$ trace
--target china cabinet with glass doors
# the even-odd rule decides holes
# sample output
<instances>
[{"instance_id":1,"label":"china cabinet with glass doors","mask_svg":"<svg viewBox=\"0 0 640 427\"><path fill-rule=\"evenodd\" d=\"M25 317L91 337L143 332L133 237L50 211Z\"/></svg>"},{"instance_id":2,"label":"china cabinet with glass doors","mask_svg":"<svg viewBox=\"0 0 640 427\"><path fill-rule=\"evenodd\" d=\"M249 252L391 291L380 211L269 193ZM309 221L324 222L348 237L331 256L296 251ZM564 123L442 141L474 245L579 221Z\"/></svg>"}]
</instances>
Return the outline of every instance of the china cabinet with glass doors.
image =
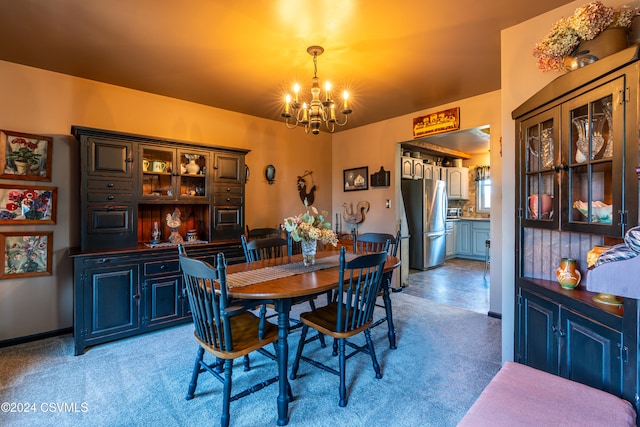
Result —
<instances>
[{"instance_id":1,"label":"china cabinet with glass doors","mask_svg":"<svg viewBox=\"0 0 640 427\"><path fill-rule=\"evenodd\" d=\"M80 247L69 250L74 262L74 342L76 354L83 354L85 347L190 321L191 317L179 267L177 243L167 241L174 230L186 240L185 246L189 256L209 260L219 252L223 252L228 263L245 262L240 237L244 229L244 159L249 150L190 143L74 126L71 131L80 143ZM169 226L167 217L179 210L181 219L179 227Z\"/></svg>"},{"instance_id":2,"label":"china cabinet with glass doors","mask_svg":"<svg viewBox=\"0 0 640 427\"><path fill-rule=\"evenodd\" d=\"M613 393L628 400L638 407L638 305L636 299L626 298L621 306L604 304L593 299L596 294L586 290L583 283L573 290L561 288L554 274L562 257L576 258L583 279L587 273L586 253L597 245L622 243L626 231L638 224L638 181L636 170L639 164L638 140L639 53L635 46L558 77L511 113L516 122L516 194L515 315L514 360Z\"/></svg>"}]
</instances>

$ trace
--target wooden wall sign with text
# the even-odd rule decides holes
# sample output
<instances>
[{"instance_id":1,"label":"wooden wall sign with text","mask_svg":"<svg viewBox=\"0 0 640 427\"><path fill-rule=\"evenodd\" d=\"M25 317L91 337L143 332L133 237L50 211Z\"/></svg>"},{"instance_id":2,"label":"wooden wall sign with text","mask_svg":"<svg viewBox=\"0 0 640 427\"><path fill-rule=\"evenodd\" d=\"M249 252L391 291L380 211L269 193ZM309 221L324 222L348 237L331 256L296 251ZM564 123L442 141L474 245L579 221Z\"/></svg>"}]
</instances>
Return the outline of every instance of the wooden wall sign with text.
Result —
<instances>
[{"instance_id":1,"label":"wooden wall sign with text","mask_svg":"<svg viewBox=\"0 0 640 427\"><path fill-rule=\"evenodd\" d=\"M427 115L419 117L413 119L413 132L414 138L422 137L460 129L460 108L456 107Z\"/></svg>"}]
</instances>

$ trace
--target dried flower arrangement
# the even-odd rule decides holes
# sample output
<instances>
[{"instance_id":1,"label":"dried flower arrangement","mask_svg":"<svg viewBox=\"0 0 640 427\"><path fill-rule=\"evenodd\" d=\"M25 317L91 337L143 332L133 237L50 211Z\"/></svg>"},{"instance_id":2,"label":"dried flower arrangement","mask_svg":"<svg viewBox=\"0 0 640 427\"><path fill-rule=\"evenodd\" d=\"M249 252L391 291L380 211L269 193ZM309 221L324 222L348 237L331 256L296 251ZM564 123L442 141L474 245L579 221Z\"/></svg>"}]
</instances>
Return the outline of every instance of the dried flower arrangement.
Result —
<instances>
[{"instance_id":1,"label":"dried flower arrangement","mask_svg":"<svg viewBox=\"0 0 640 427\"><path fill-rule=\"evenodd\" d=\"M553 25L549 33L534 47L533 52L534 57L538 58L538 68L544 71L563 70L565 59L577 48L581 41L591 40L598 36L604 30L610 28L629 28L632 20L638 13L638 9L627 6L622 6L618 9L606 6L599 1L593 1L576 9L573 15L567 19L563 17Z\"/></svg>"}]
</instances>

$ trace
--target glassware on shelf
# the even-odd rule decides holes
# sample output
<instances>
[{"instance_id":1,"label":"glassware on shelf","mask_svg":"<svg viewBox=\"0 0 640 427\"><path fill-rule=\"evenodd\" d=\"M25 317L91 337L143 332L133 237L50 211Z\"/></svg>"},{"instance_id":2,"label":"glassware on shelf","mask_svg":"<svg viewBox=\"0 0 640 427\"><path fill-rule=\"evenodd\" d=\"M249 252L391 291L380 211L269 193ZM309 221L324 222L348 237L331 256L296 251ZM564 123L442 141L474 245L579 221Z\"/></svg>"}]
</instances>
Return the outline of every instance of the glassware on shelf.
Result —
<instances>
[{"instance_id":1,"label":"glassware on shelf","mask_svg":"<svg viewBox=\"0 0 640 427\"><path fill-rule=\"evenodd\" d=\"M527 149L530 154L528 165L528 170L533 171L538 170L538 150L537 152L538 144L538 135L530 135L527 139Z\"/></svg>"},{"instance_id":2,"label":"glassware on shelf","mask_svg":"<svg viewBox=\"0 0 640 427\"><path fill-rule=\"evenodd\" d=\"M546 128L542 130L541 137L541 148L540 146L542 166L545 169L553 167L553 147L552 128Z\"/></svg>"},{"instance_id":3,"label":"glassware on shelf","mask_svg":"<svg viewBox=\"0 0 640 427\"><path fill-rule=\"evenodd\" d=\"M154 226L151 233L152 239L151 244L156 244L160 243L160 239L161 233L158 222L154 222Z\"/></svg>"},{"instance_id":4,"label":"glassware on shelf","mask_svg":"<svg viewBox=\"0 0 640 427\"><path fill-rule=\"evenodd\" d=\"M608 136L605 148L603 155L603 158L613 158L613 138L612 115L612 103L608 98L603 101L604 112L607 124L608 124Z\"/></svg>"},{"instance_id":5,"label":"glassware on shelf","mask_svg":"<svg viewBox=\"0 0 640 427\"><path fill-rule=\"evenodd\" d=\"M574 117L572 121L577 130L578 138L576 142L576 150L575 159L576 163L584 163L589 157L590 149L589 145L591 140L591 154L590 158L594 159L601 150L604 144L604 138L602 134L602 128L605 118L603 113L594 113L591 119L593 125L590 125L589 115Z\"/></svg>"}]
</instances>

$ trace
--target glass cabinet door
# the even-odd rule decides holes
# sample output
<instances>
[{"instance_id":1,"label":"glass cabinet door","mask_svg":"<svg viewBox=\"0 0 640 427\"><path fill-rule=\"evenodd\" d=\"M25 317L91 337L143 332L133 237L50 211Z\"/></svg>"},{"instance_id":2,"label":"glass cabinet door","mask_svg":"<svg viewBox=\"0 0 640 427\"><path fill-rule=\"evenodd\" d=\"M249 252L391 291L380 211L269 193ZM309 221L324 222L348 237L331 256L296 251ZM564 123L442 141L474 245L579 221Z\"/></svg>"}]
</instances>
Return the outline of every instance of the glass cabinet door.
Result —
<instances>
[{"instance_id":1,"label":"glass cabinet door","mask_svg":"<svg viewBox=\"0 0 640 427\"><path fill-rule=\"evenodd\" d=\"M558 224L558 186L557 162L559 149L558 138L559 109L553 109L521 122L521 166L523 170L521 186L521 196L522 194L521 206L523 213L522 217L525 225L546 228L556 228Z\"/></svg>"},{"instance_id":2,"label":"glass cabinet door","mask_svg":"<svg viewBox=\"0 0 640 427\"><path fill-rule=\"evenodd\" d=\"M176 195L174 176L174 162L175 150L149 146L141 146L142 159L141 170L142 175L141 182L141 195L145 198L160 198L175 199Z\"/></svg>"},{"instance_id":3,"label":"glass cabinet door","mask_svg":"<svg viewBox=\"0 0 640 427\"><path fill-rule=\"evenodd\" d=\"M619 214L622 209L623 128L624 124L623 106L620 101L623 88L624 78L612 82L563 104L563 129L565 146L562 155L563 170L562 175L563 206L562 229L574 231L593 232L615 236L622 233Z\"/></svg>"},{"instance_id":4,"label":"glass cabinet door","mask_svg":"<svg viewBox=\"0 0 640 427\"><path fill-rule=\"evenodd\" d=\"M209 167L209 154L206 152L191 150L178 150L179 168L178 173L179 182L178 186L179 190L178 194L180 198L204 198L208 197L209 191L206 178Z\"/></svg>"}]
</instances>

